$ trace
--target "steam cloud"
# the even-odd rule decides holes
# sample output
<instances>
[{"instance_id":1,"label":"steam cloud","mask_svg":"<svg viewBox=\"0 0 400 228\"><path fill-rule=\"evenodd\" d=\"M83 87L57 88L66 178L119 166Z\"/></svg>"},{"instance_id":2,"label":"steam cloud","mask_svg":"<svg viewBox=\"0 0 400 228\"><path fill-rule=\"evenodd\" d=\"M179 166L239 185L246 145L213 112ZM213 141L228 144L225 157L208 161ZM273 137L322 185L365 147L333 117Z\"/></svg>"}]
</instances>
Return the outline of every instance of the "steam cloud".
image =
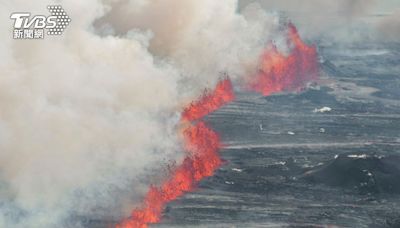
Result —
<instances>
[{"instance_id":1,"label":"steam cloud","mask_svg":"<svg viewBox=\"0 0 400 228\"><path fill-rule=\"evenodd\" d=\"M212 0L162 0L158 1L142 0L89 0L85 1L66 1L61 4L73 20L62 36L52 37L48 36L42 40L12 40L12 20L0 20L0 72L0 227L78 227L82 225L78 217L106 219L110 218L117 219L128 214L142 199L153 179L149 179L172 162L180 162L183 156L180 137L177 131L181 110L202 94L204 88L212 88L224 72L237 80L251 69L251 64L256 63L260 53L271 32L277 29L278 20L253 4L240 14L236 11L237 1L233 0L218 1ZM30 2L16 0L1 4L0 15L9 15L13 12L29 11L33 14L48 14L45 7L55 3L50 1Z\"/></svg>"}]
</instances>

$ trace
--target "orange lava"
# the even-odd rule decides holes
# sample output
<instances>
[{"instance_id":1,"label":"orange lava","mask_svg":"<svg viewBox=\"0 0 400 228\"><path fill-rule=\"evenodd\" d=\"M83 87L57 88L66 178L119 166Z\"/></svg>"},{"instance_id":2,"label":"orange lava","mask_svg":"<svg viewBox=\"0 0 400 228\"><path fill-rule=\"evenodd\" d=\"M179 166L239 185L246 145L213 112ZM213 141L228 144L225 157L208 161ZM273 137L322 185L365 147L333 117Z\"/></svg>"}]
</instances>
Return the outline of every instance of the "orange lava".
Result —
<instances>
[{"instance_id":1,"label":"orange lava","mask_svg":"<svg viewBox=\"0 0 400 228\"><path fill-rule=\"evenodd\" d=\"M215 111L223 105L234 100L235 98L231 81L227 78L218 83L214 91L210 93L205 93L198 102L193 103L187 108L183 112L181 117L185 120L192 121L200 118L214 111Z\"/></svg>"},{"instance_id":2,"label":"orange lava","mask_svg":"<svg viewBox=\"0 0 400 228\"><path fill-rule=\"evenodd\" d=\"M142 205L131 213L131 217L116 226L118 228L145 228L150 224L159 222L162 216L162 211L167 203L181 196L186 192L194 190L198 182L205 177L212 176L214 172L222 163L221 159L218 152L221 145L219 137L212 129L208 128L204 122L200 121L194 124L189 121L198 119L217 109L234 98L232 85L229 79L225 79L218 84L213 92L203 95L199 101L194 103L188 108L184 112L182 116L182 122L186 127L183 132L185 146L186 156L182 164L175 168L172 172L171 178L167 180L159 187L152 186L148 192Z\"/></svg>"},{"instance_id":3,"label":"orange lava","mask_svg":"<svg viewBox=\"0 0 400 228\"><path fill-rule=\"evenodd\" d=\"M249 86L251 90L258 92L266 96L279 92L292 91L298 91L305 87L308 82L316 80L319 74L318 60L317 51L315 46L309 46L303 42L294 24L288 23L288 34L287 43L291 50L290 54L287 55L280 53L276 46L271 44L265 49L262 55L259 69L257 74L251 81Z\"/></svg>"}]
</instances>

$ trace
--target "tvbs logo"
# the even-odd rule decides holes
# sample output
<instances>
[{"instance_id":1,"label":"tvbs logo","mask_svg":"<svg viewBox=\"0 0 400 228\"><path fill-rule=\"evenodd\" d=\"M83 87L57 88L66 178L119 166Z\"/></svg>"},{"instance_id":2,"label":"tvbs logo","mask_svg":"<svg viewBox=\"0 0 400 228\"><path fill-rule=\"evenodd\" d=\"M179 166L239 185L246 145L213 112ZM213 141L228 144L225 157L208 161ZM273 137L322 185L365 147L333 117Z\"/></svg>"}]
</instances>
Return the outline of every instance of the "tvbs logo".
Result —
<instances>
[{"instance_id":1,"label":"tvbs logo","mask_svg":"<svg viewBox=\"0 0 400 228\"><path fill-rule=\"evenodd\" d=\"M48 35L61 35L65 29L71 21L71 20L62 7L58 5L52 5L47 7L51 14L48 16L38 15L31 17L31 13L25 12L12 13L10 17L14 22L13 39L43 39L45 34L46 29Z\"/></svg>"}]
</instances>

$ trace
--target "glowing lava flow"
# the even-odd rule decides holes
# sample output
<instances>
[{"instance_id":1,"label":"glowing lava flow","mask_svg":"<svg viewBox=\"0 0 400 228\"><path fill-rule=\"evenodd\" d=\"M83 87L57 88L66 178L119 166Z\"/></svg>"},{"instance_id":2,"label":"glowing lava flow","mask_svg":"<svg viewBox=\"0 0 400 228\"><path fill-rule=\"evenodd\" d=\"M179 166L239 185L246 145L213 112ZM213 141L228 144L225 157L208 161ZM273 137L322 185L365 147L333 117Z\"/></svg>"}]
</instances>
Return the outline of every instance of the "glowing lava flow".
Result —
<instances>
[{"instance_id":1,"label":"glowing lava flow","mask_svg":"<svg viewBox=\"0 0 400 228\"><path fill-rule=\"evenodd\" d=\"M229 79L225 79L218 84L213 92L203 95L201 99L185 110L182 116L183 125L187 126L183 132L186 150L187 155L182 164L172 171L172 177L164 182L160 187L151 187L147 194L145 199L141 206L132 212L131 217L117 226L117 228L143 228L148 226L148 224L159 222L165 205L169 202L181 196L186 192L193 190L198 182L205 177L212 176L215 170L223 163L218 153L221 144L218 135L203 122L199 120L195 125L189 122L198 119L217 109L223 105L233 100L234 96L232 85Z\"/></svg>"},{"instance_id":2,"label":"glowing lava flow","mask_svg":"<svg viewBox=\"0 0 400 228\"><path fill-rule=\"evenodd\" d=\"M302 41L295 26L289 22L288 29L288 38L287 42L289 47L291 47L291 53L287 55L279 52L276 46L271 44L265 50L261 58L260 68L256 76L250 81L250 89L260 93L266 96L279 92L290 91L297 91L303 88L310 81L317 80L319 71L318 62L317 51L315 46L309 46Z\"/></svg>"}]
</instances>

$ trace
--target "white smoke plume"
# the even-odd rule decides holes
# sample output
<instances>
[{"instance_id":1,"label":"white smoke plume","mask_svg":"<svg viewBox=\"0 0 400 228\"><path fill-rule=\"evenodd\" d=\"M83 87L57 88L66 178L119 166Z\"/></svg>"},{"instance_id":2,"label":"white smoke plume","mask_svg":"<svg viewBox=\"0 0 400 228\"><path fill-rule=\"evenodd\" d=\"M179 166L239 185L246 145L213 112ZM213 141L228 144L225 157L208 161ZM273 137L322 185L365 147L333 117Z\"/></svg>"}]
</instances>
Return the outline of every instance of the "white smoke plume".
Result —
<instances>
[{"instance_id":1,"label":"white smoke plume","mask_svg":"<svg viewBox=\"0 0 400 228\"><path fill-rule=\"evenodd\" d=\"M0 14L4 17L14 12L27 12L46 15L46 5L61 4L72 20L62 36L48 36L41 40L12 40L13 21L2 18L0 24L0 227L81 227L79 217L100 219L117 218L127 215L142 199L153 179L154 173L165 168L172 161L179 162L182 158L181 140L177 130L181 109L201 95L205 88L212 88L224 72L235 78L245 75L251 64L255 63L269 35L278 25L277 19L253 5L241 14L237 13L237 0L218 1L212 0L144 0L30 1L1 1Z\"/></svg>"}]
</instances>

